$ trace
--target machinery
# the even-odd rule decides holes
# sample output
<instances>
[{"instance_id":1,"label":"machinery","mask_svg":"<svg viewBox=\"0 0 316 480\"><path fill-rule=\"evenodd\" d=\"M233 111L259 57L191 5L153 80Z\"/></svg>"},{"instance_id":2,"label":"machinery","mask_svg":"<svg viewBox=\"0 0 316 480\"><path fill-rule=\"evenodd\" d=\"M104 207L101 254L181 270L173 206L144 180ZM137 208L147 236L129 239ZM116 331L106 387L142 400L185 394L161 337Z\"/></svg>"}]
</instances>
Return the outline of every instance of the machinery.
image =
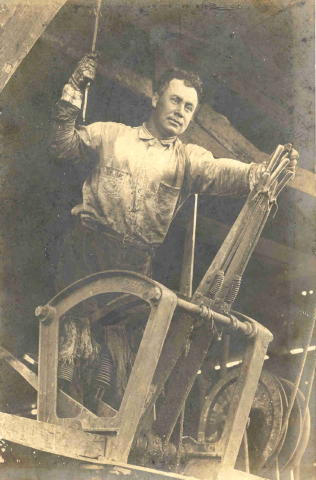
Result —
<instances>
[{"instance_id":1,"label":"machinery","mask_svg":"<svg viewBox=\"0 0 316 480\"><path fill-rule=\"evenodd\" d=\"M252 318L231 309L238 293L243 273L277 197L292 175L287 169L290 145L279 145L273 154L260 182L251 192L241 212L195 292L191 295L194 221L189 228L185 272L181 295L146 277L129 271L104 271L84 278L69 286L35 311L40 323L39 357L37 373L2 347L0 351L1 358L17 371L37 392L37 419L0 412L0 435L6 440L38 450L70 458L99 467L99 478L164 479L202 479L206 480L235 479L274 479L298 465L308 441L310 423L307 402L296 386L261 369L272 334ZM136 322L143 318L144 330L124 394L117 409L99 399L97 415L58 388L57 379L59 326L68 311L85 300L114 293L120 295L104 305L98 322L113 316L118 322L127 317ZM198 419L196 431L186 432L185 403L206 358L211 355L217 336L222 336L223 354L219 361L222 368L221 377L210 383L197 413ZM237 336L244 347L243 359L238 368L226 372L228 335Z\"/></svg>"}]
</instances>

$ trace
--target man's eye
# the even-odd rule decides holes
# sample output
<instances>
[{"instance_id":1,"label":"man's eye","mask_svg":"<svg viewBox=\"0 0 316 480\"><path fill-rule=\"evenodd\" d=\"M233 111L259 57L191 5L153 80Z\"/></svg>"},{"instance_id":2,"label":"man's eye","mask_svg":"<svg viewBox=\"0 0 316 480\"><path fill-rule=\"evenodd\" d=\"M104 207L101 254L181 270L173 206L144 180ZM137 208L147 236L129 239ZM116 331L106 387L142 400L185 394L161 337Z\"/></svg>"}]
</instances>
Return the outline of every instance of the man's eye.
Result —
<instances>
[{"instance_id":1,"label":"man's eye","mask_svg":"<svg viewBox=\"0 0 316 480\"><path fill-rule=\"evenodd\" d=\"M179 98L175 97L172 97L171 100L172 102L177 104L178 102L179 104Z\"/></svg>"},{"instance_id":2,"label":"man's eye","mask_svg":"<svg viewBox=\"0 0 316 480\"><path fill-rule=\"evenodd\" d=\"M190 105L186 105L185 108L186 111L191 112L193 111L193 107Z\"/></svg>"}]
</instances>

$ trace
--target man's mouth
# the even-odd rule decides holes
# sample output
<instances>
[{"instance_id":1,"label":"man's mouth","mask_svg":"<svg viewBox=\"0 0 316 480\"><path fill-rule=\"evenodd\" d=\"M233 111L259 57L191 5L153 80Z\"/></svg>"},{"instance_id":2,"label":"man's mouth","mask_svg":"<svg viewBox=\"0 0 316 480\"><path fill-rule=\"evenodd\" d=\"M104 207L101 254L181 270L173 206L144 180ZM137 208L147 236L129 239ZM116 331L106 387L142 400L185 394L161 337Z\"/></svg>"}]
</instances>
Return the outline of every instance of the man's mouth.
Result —
<instances>
[{"instance_id":1,"label":"man's mouth","mask_svg":"<svg viewBox=\"0 0 316 480\"><path fill-rule=\"evenodd\" d=\"M182 125L181 123L173 118L168 117L168 120L173 124L179 127L183 126Z\"/></svg>"}]
</instances>

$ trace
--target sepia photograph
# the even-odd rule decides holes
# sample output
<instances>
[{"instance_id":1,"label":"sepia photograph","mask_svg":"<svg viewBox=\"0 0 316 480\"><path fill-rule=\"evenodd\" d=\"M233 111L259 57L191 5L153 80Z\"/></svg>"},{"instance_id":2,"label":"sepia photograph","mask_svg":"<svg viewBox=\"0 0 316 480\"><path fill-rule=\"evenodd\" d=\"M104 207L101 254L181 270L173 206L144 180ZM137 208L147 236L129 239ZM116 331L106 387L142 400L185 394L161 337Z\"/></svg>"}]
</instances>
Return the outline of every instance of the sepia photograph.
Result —
<instances>
[{"instance_id":1,"label":"sepia photograph","mask_svg":"<svg viewBox=\"0 0 316 480\"><path fill-rule=\"evenodd\" d=\"M315 5L313 0L0 0L0 480L316 480L316 327L316 169L315 140Z\"/></svg>"}]
</instances>

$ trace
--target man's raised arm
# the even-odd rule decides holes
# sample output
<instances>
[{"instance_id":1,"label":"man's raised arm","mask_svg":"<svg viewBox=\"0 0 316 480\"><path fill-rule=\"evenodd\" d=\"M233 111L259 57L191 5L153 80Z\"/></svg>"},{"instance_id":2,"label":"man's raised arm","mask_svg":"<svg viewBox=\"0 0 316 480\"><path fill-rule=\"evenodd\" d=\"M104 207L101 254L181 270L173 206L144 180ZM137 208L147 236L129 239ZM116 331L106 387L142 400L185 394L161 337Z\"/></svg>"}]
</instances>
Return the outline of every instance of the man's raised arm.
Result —
<instances>
[{"instance_id":1,"label":"man's raised arm","mask_svg":"<svg viewBox=\"0 0 316 480\"><path fill-rule=\"evenodd\" d=\"M83 156L86 157L86 148L93 148L89 132L85 127L76 130L76 121L81 109L85 88L88 82L94 81L97 65L97 54L91 53L83 57L77 65L75 70L68 82L64 87L61 98L57 103L54 110L53 119L53 125L50 146L50 151L57 159L76 160L80 160Z\"/></svg>"}]
</instances>

